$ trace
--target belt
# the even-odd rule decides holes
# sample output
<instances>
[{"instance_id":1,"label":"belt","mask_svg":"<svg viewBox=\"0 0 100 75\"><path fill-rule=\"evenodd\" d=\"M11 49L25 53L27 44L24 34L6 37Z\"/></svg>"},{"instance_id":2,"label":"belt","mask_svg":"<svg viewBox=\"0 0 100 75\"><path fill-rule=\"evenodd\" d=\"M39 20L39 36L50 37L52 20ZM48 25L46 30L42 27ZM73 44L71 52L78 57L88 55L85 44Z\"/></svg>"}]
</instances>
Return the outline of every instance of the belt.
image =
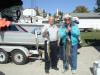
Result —
<instances>
[{"instance_id":1,"label":"belt","mask_svg":"<svg viewBox=\"0 0 100 75\"><path fill-rule=\"evenodd\" d=\"M58 41L50 41L50 43L56 43Z\"/></svg>"}]
</instances>

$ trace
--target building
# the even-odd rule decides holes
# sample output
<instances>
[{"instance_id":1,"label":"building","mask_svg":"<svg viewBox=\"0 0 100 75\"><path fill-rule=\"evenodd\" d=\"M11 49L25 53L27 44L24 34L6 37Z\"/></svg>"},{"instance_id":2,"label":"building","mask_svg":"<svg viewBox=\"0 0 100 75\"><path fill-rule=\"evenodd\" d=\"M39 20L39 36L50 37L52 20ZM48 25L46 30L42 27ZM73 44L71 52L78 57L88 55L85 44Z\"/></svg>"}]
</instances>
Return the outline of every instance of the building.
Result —
<instances>
[{"instance_id":1,"label":"building","mask_svg":"<svg viewBox=\"0 0 100 75\"><path fill-rule=\"evenodd\" d=\"M38 13L40 16L44 16L45 10L43 9L38 9Z\"/></svg>"},{"instance_id":2,"label":"building","mask_svg":"<svg viewBox=\"0 0 100 75\"><path fill-rule=\"evenodd\" d=\"M43 9L38 9L39 14L45 13L45 10Z\"/></svg>"},{"instance_id":3,"label":"building","mask_svg":"<svg viewBox=\"0 0 100 75\"><path fill-rule=\"evenodd\" d=\"M57 8L56 12L56 16L59 17L59 9Z\"/></svg>"},{"instance_id":4,"label":"building","mask_svg":"<svg viewBox=\"0 0 100 75\"><path fill-rule=\"evenodd\" d=\"M83 28L87 29L90 28L98 30L100 30L100 13L71 13L69 14L73 17L78 17L79 19L80 25L79 23L79 28Z\"/></svg>"}]
</instances>

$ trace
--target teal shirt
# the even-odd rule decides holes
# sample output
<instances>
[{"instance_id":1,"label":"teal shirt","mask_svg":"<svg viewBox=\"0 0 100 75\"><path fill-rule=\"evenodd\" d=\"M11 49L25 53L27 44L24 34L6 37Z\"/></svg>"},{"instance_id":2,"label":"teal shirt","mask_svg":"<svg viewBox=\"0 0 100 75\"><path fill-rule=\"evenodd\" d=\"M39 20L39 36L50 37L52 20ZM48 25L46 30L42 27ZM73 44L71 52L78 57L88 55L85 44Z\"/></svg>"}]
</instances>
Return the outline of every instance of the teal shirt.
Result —
<instances>
[{"instance_id":1,"label":"teal shirt","mask_svg":"<svg viewBox=\"0 0 100 75\"><path fill-rule=\"evenodd\" d=\"M67 26L63 26L65 25L61 26L60 26L58 34L58 36L61 40L62 39L63 44L67 43L66 42L67 33L66 32Z\"/></svg>"},{"instance_id":2,"label":"teal shirt","mask_svg":"<svg viewBox=\"0 0 100 75\"><path fill-rule=\"evenodd\" d=\"M71 26L71 32L70 30L71 34L71 38L72 46L77 44L78 42L78 36L80 35L80 31L77 24L73 23L75 24ZM59 38L62 39L63 44L67 43L66 42L67 33L66 32L67 27L65 26L60 26L58 34Z\"/></svg>"},{"instance_id":3,"label":"teal shirt","mask_svg":"<svg viewBox=\"0 0 100 75\"><path fill-rule=\"evenodd\" d=\"M80 31L77 24L75 24L71 26L71 38L72 46L76 45L78 42L78 38L80 34Z\"/></svg>"}]
</instances>

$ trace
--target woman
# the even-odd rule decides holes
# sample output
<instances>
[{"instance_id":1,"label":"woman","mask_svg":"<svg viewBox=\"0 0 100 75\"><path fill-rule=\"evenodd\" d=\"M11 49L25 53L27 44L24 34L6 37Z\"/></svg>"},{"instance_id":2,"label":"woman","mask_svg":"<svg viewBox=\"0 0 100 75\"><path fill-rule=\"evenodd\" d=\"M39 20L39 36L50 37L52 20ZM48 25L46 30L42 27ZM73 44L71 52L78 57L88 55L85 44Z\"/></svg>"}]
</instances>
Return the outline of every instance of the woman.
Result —
<instances>
[{"instance_id":1,"label":"woman","mask_svg":"<svg viewBox=\"0 0 100 75\"><path fill-rule=\"evenodd\" d=\"M80 30L79 32L78 25L76 23L71 21L71 16L67 14L65 16L64 14L64 19L65 23L60 27L58 35L61 41L62 38L63 47L63 51L62 49L63 53L63 66L64 72L70 68L68 66L70 62L71 65L72 73L75 73L77 68L77 53L78 41L78 37L80 34ZM69 42L65 40L68 39L69 41L70 43L71 41L71 52L70 50L71 55L69 59L68 60L67 62L66 57L66 52L65 54L66 50L66 42Z\"/></svg>"}]
</instances>

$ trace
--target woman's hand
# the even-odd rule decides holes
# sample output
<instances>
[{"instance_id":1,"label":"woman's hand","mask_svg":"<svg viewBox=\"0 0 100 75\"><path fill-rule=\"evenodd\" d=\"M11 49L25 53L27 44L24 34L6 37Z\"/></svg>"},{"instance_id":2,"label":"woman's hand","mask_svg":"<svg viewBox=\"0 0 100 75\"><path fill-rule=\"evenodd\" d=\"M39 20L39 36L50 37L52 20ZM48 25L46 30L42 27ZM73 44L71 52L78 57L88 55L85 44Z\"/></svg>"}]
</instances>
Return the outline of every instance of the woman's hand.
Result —
<instances>
[{"instance_id":1,"label":"woman's hand","mask_svg":"<svg viewBox=\"0 0 100 75\"><path fill-rule=\"evenodd\" d=\"M71 29L71 27L69 25L68 28L69 32Z\"/></svg>"},{"instance_id":2,"label":"woman's hand","mask_svg":"<svg viewBox=\"0 0 100 75\"><path fill-rule=\"evenodd\" d=\"M69 25L68 28L66 31L67 34L71 29L71 27Z\"/></svg>"}]
</instances>

